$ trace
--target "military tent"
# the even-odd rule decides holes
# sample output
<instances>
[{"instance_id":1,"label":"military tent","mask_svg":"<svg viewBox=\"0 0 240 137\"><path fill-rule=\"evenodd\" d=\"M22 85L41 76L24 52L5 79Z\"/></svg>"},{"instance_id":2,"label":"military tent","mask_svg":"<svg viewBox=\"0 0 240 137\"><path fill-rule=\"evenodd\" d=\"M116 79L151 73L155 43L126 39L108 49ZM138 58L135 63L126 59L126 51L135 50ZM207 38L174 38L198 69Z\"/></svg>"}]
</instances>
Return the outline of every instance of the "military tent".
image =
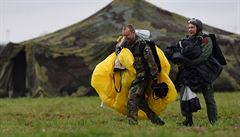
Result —
<instances>
[{"instance_id":1,"label":"military tent","mask_svg":"<svg viewBox=\"0 0 240 137\"><path fill-rule=\"evenodd\" d=\"M66 48L60 47L56 48L56 46L35 44L31 45L30 43L26 45L22 44L9 43L2 51L0 54L0 65L1 69L0 78L0 96L3 97L9 96L10 97L33 96L51 96L78 95L84 95L89 94L89 90L85 87L89 87L90 79L91 72L86 65L82 60L77 54L81 53L81 50L74 48Z\"/></svg>"}]
</instances>

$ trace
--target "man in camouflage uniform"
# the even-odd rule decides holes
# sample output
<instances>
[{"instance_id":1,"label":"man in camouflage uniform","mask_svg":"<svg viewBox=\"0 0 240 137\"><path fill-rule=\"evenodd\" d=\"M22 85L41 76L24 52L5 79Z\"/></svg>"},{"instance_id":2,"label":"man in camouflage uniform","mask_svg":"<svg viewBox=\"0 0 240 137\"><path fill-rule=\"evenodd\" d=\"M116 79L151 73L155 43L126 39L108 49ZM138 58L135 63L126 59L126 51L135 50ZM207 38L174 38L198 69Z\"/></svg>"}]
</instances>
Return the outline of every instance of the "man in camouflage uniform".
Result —
<instances>
[{"instance_id":1,"label":"man in camouflage uniform","mask_svg":"<svg viewBox=\"0 0 240 137\"><path fill-rule=\"evenodd\" d=\"M126 42L124 45L124 47L129 49L132 53L134 57L134 64L133 64L136 71L136 79L133 81L129 91L127 107L127 114L129 122L129 124L137 124L137 117L138 109L140 109L144 111L153 124L162 125L164 125L164 123L149 107L145 99L145 92L151 80L152 80L153 85L158 83L157 82L157 78L159 75L159 73L157 65L155 62L151 49L144 40L140 38L136 35L134 27L131 25L127 25L123 27L122 31L122 35L126 37ZM140 48L143 47L142 49Z\"/></svg>"}]
</instances>

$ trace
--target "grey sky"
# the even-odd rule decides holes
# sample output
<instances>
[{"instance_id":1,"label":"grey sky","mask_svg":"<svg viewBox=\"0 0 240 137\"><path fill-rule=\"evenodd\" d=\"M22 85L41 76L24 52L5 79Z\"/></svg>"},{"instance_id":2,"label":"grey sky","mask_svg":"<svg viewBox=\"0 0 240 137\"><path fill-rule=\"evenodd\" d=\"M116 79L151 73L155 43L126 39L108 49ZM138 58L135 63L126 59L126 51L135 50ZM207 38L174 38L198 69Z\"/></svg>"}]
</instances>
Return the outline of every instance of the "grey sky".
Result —
<instances>
[{"instance_id":1,"label":"grey sky","mask_svg":"<svg viewBox=\"0 0 240 137\"><path fill-rule=\"evenodd\" d=\"M33 38L44 34L53 32L57 30L78 22L86 18L102 8L112 1L110 0L0 0L0 43L8 41L19 42ZM201 19L205 23L209 25L217 27L228 31L233 32L240 34L240 0L210 0L212 1L204 0L199 1L189 0L146 0L162 8L179 14L188 17L193 17Z\"/></svg>"}]
</instances>

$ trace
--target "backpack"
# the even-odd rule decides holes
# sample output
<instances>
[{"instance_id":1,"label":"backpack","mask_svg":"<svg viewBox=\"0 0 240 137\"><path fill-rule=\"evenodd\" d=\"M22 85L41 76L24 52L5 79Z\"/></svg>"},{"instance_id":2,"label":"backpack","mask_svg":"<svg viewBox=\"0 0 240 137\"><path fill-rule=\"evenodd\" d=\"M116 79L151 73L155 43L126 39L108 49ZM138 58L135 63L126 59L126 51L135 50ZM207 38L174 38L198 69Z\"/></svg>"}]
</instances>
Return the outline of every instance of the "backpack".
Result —
<instances>
[{"instance_id":1,"label":"backpack","mask_svg":"<svg viewBox=\"0 0 240 137\"><path fill-rule=\"evenodd\" d=\"M151 34L149 30L137 29L135 31L137 36L141 39L140 42L145 43L150 47L153 54L155 63L157 64L158 69L159 73L161 70L161 66L159 58L157 53L156 46L154 41L150 40L150 36ZM145 47L145 44L140 44L141 48L140 46L140 49L141 54L143 61L147 62L144 59L143 54L142 54Z\"/></svg>"},{"instance_id":2,"label":"backpack","mask_svg":"<svg viewBox=\"0 0 240 137\"><path fill-rule=\"evenodd\" d=\"M157 52L155 42L154 42L150 40L144 40L144 43L145 43L150 47L154 57L154 60L158 68L158 72L161 72L161 66L159 58ZM144 50L145 46L145 44L141 44L138 46L140 46L140 50L143 61L146 62L144 59L143 54L142 54Z\"/></svg>"},{"instance_id":3,"label":"backpack","mask_svg":"<svg viewBox=\"0 0 240 137\"><path fill-rule=\"evenodd\" d=\"M226 65L227 63L223 54L216 40L216 36L213 34L208 34L207 36L207 34L203 36L208 37L210 37L212 41L213 47L213 49L212 54L217 61L222 65Z\"/></svg>"},{"instance_id":4,"label":"backpack","mask_svg":"<svg viewBox=\"0 0 240 137\"><path fill-rule=\"evenodd\" d=\"M145 44L149 45L149 47L150 47L154 57L154 59L157 65L159 73L161 70L161 66L159 58L157 54L156 47L155 43L154 42L150 40L150 35L151 35L149 30L137 29L135 30L136 34L140 39L138 42L141 43L145 43L143 44L139 44L140 48L140 54L142 57L140 58L142 58L144 62L146 62L143 57L143 54L142 54L145 47ZM116 54L120 53L120 52L124 46L125 43L126 45L125 37L121 37L123 36L119 37L117 41L119 43L116 46L116 50L115 48ZM119 69L119 67L115 65L116 68ZM116 65L116 61L117 61L116 59L115 63Z\"/></svg>"}]
</instances>

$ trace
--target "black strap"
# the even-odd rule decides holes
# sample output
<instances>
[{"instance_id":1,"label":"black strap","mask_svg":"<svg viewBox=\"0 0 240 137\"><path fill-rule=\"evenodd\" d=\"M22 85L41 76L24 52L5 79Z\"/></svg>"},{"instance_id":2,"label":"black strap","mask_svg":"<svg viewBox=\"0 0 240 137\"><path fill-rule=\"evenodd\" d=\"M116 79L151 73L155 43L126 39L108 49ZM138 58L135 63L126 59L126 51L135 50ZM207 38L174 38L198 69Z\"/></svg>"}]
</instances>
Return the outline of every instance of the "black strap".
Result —
<instances>
[{"instance_id":1,"label":"black strap","mask_svg":"<svg viewBox=\"0 0 240 137\"><path fill-rule=\"evenodd\" d=\"M140 48L140 50L143 61L145 61L143 56L143 52L146 45L145 44L146 44L150 47L154 57L154 60L158 68L158 72L161 72L161 65L160 60L157 53L156 46L154 42L150 40L145 40L140 42L144 42L144 44L140 44L142 43L139 44Z\"/></svg>"}]
</instances>

